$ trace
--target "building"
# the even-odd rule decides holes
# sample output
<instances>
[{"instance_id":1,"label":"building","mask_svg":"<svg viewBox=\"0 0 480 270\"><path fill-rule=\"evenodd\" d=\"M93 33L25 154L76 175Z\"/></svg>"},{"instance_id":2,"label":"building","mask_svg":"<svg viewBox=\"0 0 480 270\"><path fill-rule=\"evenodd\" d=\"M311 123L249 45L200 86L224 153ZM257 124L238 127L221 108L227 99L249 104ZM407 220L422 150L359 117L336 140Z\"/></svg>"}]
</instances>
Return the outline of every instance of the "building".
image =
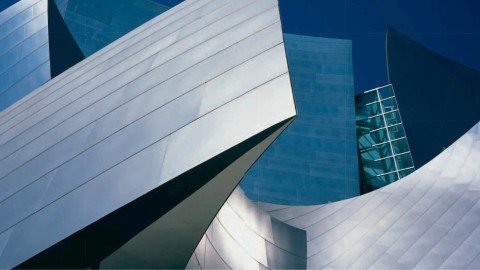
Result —
<instances>
[{"instance_id":1,"label":"building","mask_svg":"<svg viewBox=\"0 0 480 270\"><path fill-rule=\"evenodd\" d=\"M365 193L382 187L400 179L413 172L415 169L410 151L406 134L402 122L401 113L397 104L394 91L392 84L382 87L370 90L356 96L356 108L357 130L358 145L362 193Z\"/></svg>"},{"instance_id":2,"label":"building","mask_svg":"<svg viewBox=\"0 0 480 270\"><path fill-rule=\"evenodd\" d=\"M419 168L435 157L471 128L480 118L480 72L450 60L428 49L393 29L389 29L387 35L387 60L389 80L395 89L397 101L402 114L403 123L406 133L415 135L408 138L411 151L416 168Z\"/></svg>"},{"instance_id":3,"label":"building","mask_svg":"<svg viewBox=\"0 0 480 270\"><path fill-rule=\"evenodd\" d=\"M0 14L0 78L0 111L11 105L35 89L100 49L152 18L167 10L167 7L146 0L130 1L125 0L105 1L65 0L22 0ZM111 7L121 5L123 9L112 9ZM128 17L121 10L130 12Z\"/></svg>"},{"instance_id":4,"label":"building","mask_svg":"<svg viewBox=\"0 0 480 270\"><path fill-rule=\"evenodd\" d=\"M355 133L355 109L353 79L351 42L347 40L333 39L285 34L284 38L288 63L297 112L296 119L251 168L240 185L251 200L273 203L295 205L308 205L326 203L354 197L360 195L359 186L357 151L357 141Z\"/></svg>"},{"instance_id":5,"label":"building","mask_svg":"<svg viewBox=\"0 0 480 270\"><path fill-rule=\"evenodd\" d=\"M0 268L63 268L112 267L181 268L185 266L202 236L220 208L254 161L291 121L296 114L284 46L277 0L240 1L236 0L189 0L163 13L45 83L6 111L0 112L0 156Z\"/></svg>"},{"instance_id":6,"label":"building","mask_svg":"<svg viewBox=\"0 0 480 270\"><path fill-rule=\"evenodd\" d=\"M31 25L21 17L36 14L46 22L39 36L48 52L44 62L48 69L42 83L15 78L15 83L26 95L0 113L0 268L169 268L220 269L415 268L480 268L480 124L473 125L457 137L455 142L418 168L413 143L410 155L405 147L417 134L413 128L409 130L404 117L411 119L405 87L423 84L424 77L408 77L408 70L439 65L439 73L459 65L442 59L400 35L389 34L388 50L390 85L369 91L354 99L350 41L283 34L278 0L187 0L155 17L115 40L117 33L107 33L110 26L126 32L123 23L113 20L99 24L94 19L102 16L105 6L95 1L83 6L80 0L23 0L0 14L0 23L19 26L22 31L42 24ZM475 74L463 68L455 69L444 85L431 82L444 98L447 92L462 96L451 99L461 102L468 93L475 102ZM402 180L359 196L359 171L370 176L367 183L371 189L387 183L386 172L398 178L409 173ZM464 128L474 118L477 107L462 109L460 104L447 103L468 114L463 118L455 118ZM139 8L131 8L136 24L152 15ZM21 46L35 48L33 40L11 38ZM83 32L71 30L82 26L82 20L88 21ZM2 27L3 36L16 29ZM37 72L38 63L32 60L33 75ZM357 129L362 152L357 153ZM407 57L412 48L418 58ZM464 77L465 88L455 76ZM442 144L451 139L450 135L441 138ZM419 136L427 134L419 128Z\"/></svg>"},{"instance_id":7,"label":"building","mask_svg":"<svg viewBox=\"0 0 480 270\"><path fill-rule=\"evenodd\" d=\"M169 9L170 7L148 0L108 0L96 1L74 0L53 0L65 24L75 40L83 55L87 57L91 55L139 26Z\"/></svg>"},{"instance_id":8,"label":"building","mask_svg":"<svg viewBox=\"0 0 480 270\"><path fill-rule=\"evenodd\" d=\"M50 64L48 40L48 26L47 1L34 1L22 1L9 8L0 14L0 25L2 26L0 32L0 75L2 79L0 81L0 111L9 106L50 79Z\"/></svg>"},{"instance_id":9,"label":"building","mask_svg":"<svg viewBox=\"0 0 480 270\"><path fill-rule=\"evenodd\" d=\"M191 258L187 269L287 269L480 269L480 188L480 122L433 160L406 177L385 187L355 198L325 205L307 206L278 205L261 203L253 204L238 189L234 192L210 226ZM279 222L293 227L280 227ZM302 229L305 234L294 230Z\"/></svg>"}]
</instances>

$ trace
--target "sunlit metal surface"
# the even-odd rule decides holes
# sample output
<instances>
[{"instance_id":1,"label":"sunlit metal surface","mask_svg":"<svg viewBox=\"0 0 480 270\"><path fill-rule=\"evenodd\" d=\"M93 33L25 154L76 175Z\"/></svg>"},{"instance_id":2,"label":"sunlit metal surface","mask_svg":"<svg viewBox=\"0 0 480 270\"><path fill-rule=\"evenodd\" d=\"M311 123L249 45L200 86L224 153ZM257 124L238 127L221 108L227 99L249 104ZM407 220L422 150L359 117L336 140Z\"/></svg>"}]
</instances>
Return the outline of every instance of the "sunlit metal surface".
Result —
<instances>
[{"instance_id":1,"label":"sunlit metal surface","mask_svg":"<svg viewBox=\"0 0 480 270\"><path fill-rule=\"evenodd\" d=\"M359 197L330 204L313 206L291 206L257 203L258 209L239 191L235 192L219 213L197 248L189 263L189 268L218 268L244 269L259 268L255 264L272 268L301 268L292 264L275 266L267 259L268 265L262 264L265 260L265 251L262 240L268 243L269 235L261 233L262 224L268 228L271 220L277 219L306 232L306 269L392 269L408 269L412 268L427 269L447 268L452 269L479 269L480 262L480 124L477 125L433 160L412 174L390 185ZM285 250L302 250L300 242L291 241L291 246L281 248ZM291 239L290 231L284 232L274 239ZM255 241L251 240L250 235L262 238ZM261 211L266 211L272 218L267 216ZM287 255L276 259L287 259Z\"/></svg>"},{"instance_id":2,"label":"sunlit metal surface","mask_svg":"<svg viewBox=\"0 0 480 270\"><path fill-rule=\"evenodd\" d=\"M480 125L478 124L451 146L430 162L412 174L388 186L363 196L337 203L309 208L291 207L276 210L270 208L269 213L291 225L304 229L307 233L307 247L308 261L307 268L317 268L328 267L336 269L354 268L363 269L371 268L382 269L394 268L401 269L409 268L432 269L437 268L476 269L480 266Z\"/></svg>"},{"instance_id":3,"label":"sunlit metal surface","mask_svg":"<svg viewBox=\"0 0 480 270\"><path fill-rule=\"evenodd\" d=\"M45 84L0 114L0 268L9 268L20 264L143 195L266 130L293 117L295 112L284 48L277 0L190 0L182 3L143 25ZM224 201L240 178L219 194ZM222 205L197 206L214 208Z\"/></svg>"},{"instance_id":4,"label":"sunlit metal surface","mask_svg":"<svg viewBox=\"0 0 480 270\"><path fill-rule=\"evenodd\" d=\"M305 232L274 219L248 199L239 187L232 194L213 221L191 258L187 268L220 269L261 269L265 268L276 269L284 269L291 268L300 269L306 267L306 257Z\"/></svg>"}]
</instances>

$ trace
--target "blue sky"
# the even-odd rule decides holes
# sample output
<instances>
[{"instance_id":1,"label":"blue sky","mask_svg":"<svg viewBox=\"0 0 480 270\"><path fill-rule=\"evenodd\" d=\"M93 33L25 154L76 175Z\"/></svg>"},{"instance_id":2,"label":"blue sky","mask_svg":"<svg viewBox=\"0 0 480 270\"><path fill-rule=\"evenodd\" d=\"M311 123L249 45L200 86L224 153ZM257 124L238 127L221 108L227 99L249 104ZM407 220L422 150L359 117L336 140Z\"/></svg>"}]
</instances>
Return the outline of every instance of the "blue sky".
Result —
<instances>
[{"instance_id":1,"label":"blue sky","mask_svg":"<svg viewBox=\"0 0 480 270\"><path fill-rule=\"evenodd\" d=\"M387 83L385 56L385 34L388 26L391 26L431 49L449 58L476 69L480 71L480 1L474 0L280 0L283 25L286 32L326 37L331 37L351 39L353 43L353 58L354 64L355 86L357 93Z\"/></svg>"},{"instance_id":2,"label":"blue sky","mask_svg":"<svg viewBox=\"0 0 480 270\"><path fill-rule=\"evenodd\" d=\"M476 0L280 0L283 26L286 32L318 36L350 39L353 43L355 86L357 93L377 86L384 85L387 81L385 58L385 35L388 25L393 27L448 58L476 69L480 71L480 1ZM18 0L0 0L0 11L5 8ZM176 0L153 0L168 5L174 5L182 1Z\"/></svg>"}]
</instances>

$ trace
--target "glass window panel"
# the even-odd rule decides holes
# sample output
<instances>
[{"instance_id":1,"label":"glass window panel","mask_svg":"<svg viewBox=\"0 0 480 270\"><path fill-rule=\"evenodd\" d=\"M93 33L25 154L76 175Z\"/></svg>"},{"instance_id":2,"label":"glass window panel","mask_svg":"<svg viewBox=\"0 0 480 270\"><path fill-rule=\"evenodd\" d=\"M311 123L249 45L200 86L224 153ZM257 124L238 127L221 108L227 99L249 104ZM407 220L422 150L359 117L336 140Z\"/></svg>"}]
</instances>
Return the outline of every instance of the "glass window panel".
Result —
<instances>
[{"instance_id":1,"label":"glass window panel","mask_svg":"<svg viewBox=\"0 0 480 270\"><path fill-rule=\"evenodd\" d=\"M378 90L382 99L388 98L389 97L394 96L393 89L391 86L387 86L387 87L382 88Z\"/></svg>"},{"instance_id":2,"label":"glass window panel","mask_svg":"<svg viewBox=\"0 0 480 270\"><path fill-rule=\"evenodd\" d=\"M390 134L390 138L393 140L399 138L405 137L405 132L403 126L404 125L397 125L388 128Z\"/></svg>"},{"instance_id":3,"label":"glass window panel","mask_svg":"<svg viewBox=\"0 0 480 270\"><path fill-rule=\"evenodd\" d=\"M387 112L394 110L398 108L396 103L395 98L390 98L385 100L384 101L383 99L382 104L386 113Z\"/></svg>"},{"instance_id":4,"label":"glass window panel","mask_svg":"<svg viewBox=\"0 0 480 270\"><path fill-rule=\"evenodd\" d=\"M399 170L401 169L408 168L413 166L413 161L410 153L407 153L402 155L396 156L397 164L397 166Z\"/></svg>"},{"instance_id":5,"label":"glass window panel","mask_svg":"<svg viewBox=\"0 0 480 270\"><path fill-rule=\"evenodd\" d=\"M387 157L392 155L390 145L387 143L384 144L365 149L360 151L362 159L365 163L372 162L377 159Z\"/></svg>"},{"instance_id":6,"label":"glass window panel","mask_svg":"<svg viewBox=\"0 0 480 270\"><path fill-rule=\"evenodd\" d=\"M387 129L382 129L375 131L369 134L375 142L375 144L383 143L388 141L388 136L386 130Z\"/></svg>"},{"instance_id":7,"label":"glass window panel","mask_svg":"<svg viewBox=\"0 0 480 270\"><path fill-rule=\"evenodd\" d=\"M395 167L394 160L393 158L386 158L388 159L384 159L367 164L365 164L363 168L365 172L366 172L370 175L377 175L391 172L395 171Z\"/></svg>"},{"instance_id":8,"label":"glass window panel","mask_svg":"<svg viewBox=\"0 0 480 270\"><path fill-rule=\"evenodd\" d=\"M357 107L356 110L357 120L361 120L371 116L377 115L381 113L380 103L376 102L365 106Z\"/></svg>"},{"instance_id":9,"label":"glass window panel","mask_svg":"<svg viewBox=\"0 0 480 270\"><path fill-rule=\"evenodd\" d=\"M400 177L402 178L412 173L413 171L414 173L414 169L409 169L405 170L399 171Z\"/></svg>"},{"instance_id":10,"label":"glass window panel","mask_svg":"<svg viewBox=\"0 0 480 270\"><path fill-rule=\"evenodd\" d=\"M381 129L373 132L366 132L362 129L359 133L358 140L361 147L360 148L370 147L371 146L375 144L380 144L388 141L388 137L386 131L386 129ZM361 131L362 132L364 133L362 135Z\"/></svg>"},{"instance_id":11,"label":"glass window panel","mask_svg":"<svg viewBox=\"0 0 480 270\"><path fill-rule=\"evenodd\" d=\"M371 130L377 129L385 126L385 124L382 116L378 116L374 117L359 121L359 125L360 125L363 127L369 128Z\"/></svg>"},{"instance_id":12,"label":"glass window panel","mask_svg":"<svg viewBox=\"0 0 480 270\"><path fill-rule=\"evenodd\" d=\"M401 140L392 141L392 145L394 153L397 154L408 152L409 150L408 144L406 139L399 139Z\"/></svg>"},{"instance_id":13,"label":"glass window panel","mask_svg":"<svg viewBox=\"0 0 480 270\"><path fill-rule=\"evenodd\" d=\"M385 118L386 120L388 125L393 125L401 122L400 115L397 110L394 112L387 113L385 114Z\"/></svg>"}]
</instances>

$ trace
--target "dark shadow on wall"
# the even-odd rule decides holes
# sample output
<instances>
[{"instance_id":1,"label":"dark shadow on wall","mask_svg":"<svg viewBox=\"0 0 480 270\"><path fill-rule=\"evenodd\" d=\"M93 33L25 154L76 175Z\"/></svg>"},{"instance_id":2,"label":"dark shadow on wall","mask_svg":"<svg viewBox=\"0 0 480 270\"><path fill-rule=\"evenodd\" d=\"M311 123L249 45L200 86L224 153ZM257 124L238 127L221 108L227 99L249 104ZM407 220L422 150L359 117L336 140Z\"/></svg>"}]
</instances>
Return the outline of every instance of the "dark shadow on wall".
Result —
<instances>
[{"instance_id":1,"label":"dark shadow on wall","mask_svg":"<svg viewBox=\"0 0 480 270\"><path fill-rule=\"evenodd\" d=\"M416 169L424 165L452 144L480 120L480 72L450 60L432 51L390 27L387 36L387 52L389 79L395 90L398 105Z\"/></svg>"},{"instance_id":2,"label":"dark shadow on wall","mask_svg":"<svg viewBox=\"0 0 480 270\"><path fill-rule=\"evenodd\" d=\"M79 47L65 23L56 5L54 0L48 0L48 20L50 61L51 77L53 78L60 74L84 59L86 59Z\"/></svg>"}]
</instances>

